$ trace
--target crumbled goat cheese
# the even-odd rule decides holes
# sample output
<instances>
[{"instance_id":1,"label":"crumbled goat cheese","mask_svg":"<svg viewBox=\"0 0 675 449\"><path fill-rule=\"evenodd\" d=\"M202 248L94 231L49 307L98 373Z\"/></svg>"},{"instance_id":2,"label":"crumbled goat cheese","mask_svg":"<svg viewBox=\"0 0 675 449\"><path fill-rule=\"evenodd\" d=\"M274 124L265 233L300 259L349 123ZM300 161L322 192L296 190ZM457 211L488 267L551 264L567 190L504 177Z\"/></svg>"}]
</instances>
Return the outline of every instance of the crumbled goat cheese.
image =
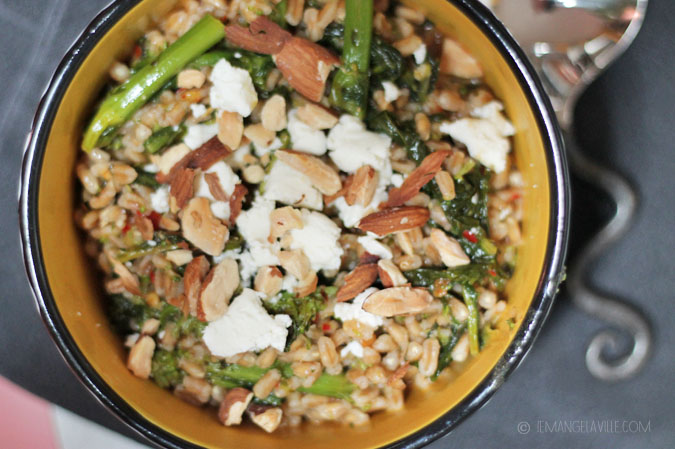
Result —
<instances>
[{"instance_id":1,"label":"crumbled goat cheese","mask_svg":"<svg viewBox=\"0 0 675 449\"><path fill-rule=\"evenodd\" d=\"M471 156L487 167L498 173L502 172L506 167L506 159L511 147L508 137L515 133L514 127L501 113L503 106L497 102L492 102L475 109L471 112L472 118L466 118L453 122L445 122L441 124L440 131L449 135L454 139L465 144Z\"/></svg>"},{"instance_id":2,"label":"crumbled goat cheese","mask_svg":"<svg viewBox=\"0 0 675 449\"><path fill-rule=\"evenodd\" d=\"M379 290L376 288L372 287L367 289L354 298L353 302L342 302L335 305L334 310L334 317L339 319L343 322L354 319L363 324L376 328L383 324L383 318L365 311L362 306L367 297Z\"/></svg>"},{"instance_id":3,"label":"crumbled goat cheese","mask_svg":"<svg viewBox=\"0 0 675 449\"><path fill-rule=\"evenodd\" d=\"M362 358L364 354L364 349L362 345L357 341L350 341L340 352L340 356L343 358L347 357L350 354L358 358Z\"/></svg>"},{"instance_id":4,"label":"crumbled goat cheese","mask_svg":"<svg viewBox=\"0 0 675 449\"><path fill-rule=\"evenodd\" d=\"M283 145L281 141L278 137L274 137L276 138L267 146L261 146L253 144L256 156L261 157L271 151L281 148Z\"/></svg>"},{"instance_id":5,"label":"crumbled goat cheese","mask_svg":"<svg viewBox=\"0 0 675 449\"><path fill-rule=\"evenodd\" d=\"M292 292L299 282L297 278L294 276L290 274L286 274L283 279L282 281L282 285L281 290L289 292Z\"/></svg>"},{"instance_id":6,"label":"crumbled goat cheese","mask_svg":"<svg viewBox=\"0 0 675 449\"><path fill-rule=\"evenodd\" d=\"M158 213L166 213L170 211L169 202L169 185L162 185L154 192L150 194L151 203L152 209Z\"/></svg>"},{"instance_id":7,"label":"crumbled goat cheese","mask_svg":"<svg viewBox=\"0 0 675 449\"><path fill-rule=\"evenodd\" d=\"M245 160L245 156L250 154L251 150L251 144L241 145L237 150L236 149L228 159L229 163L233 165L236 168L244 167L246 164Z\"/></svg>"},{"instance_id":8,"label":"crumbled goat cheese","mask_svg":"<svg viewBox=\"0 0 675 449\"><path fill-rule=\"evenodd\" d=\"M303 209L302 213L303 227L299 229L293 229L290 231L292 239L291 249L301 249L309 259L312 270L317 271L322 269L329 270L334 270L339 269L343 252L342 248L338 241L341 234L341 230L335 223L322 213Z\"/></svg>"},{"instance_id":9,"label":"crumbled goat cheese","mask_svg":"<svg viewBox=\"0 0 675 449\"><path fill-rule=\"evenodd\" d=\"M394 173L391 178L391 184L395 187L400 187L403 183L405 179L404 175L398 173Z\"/></svg>"},{"instance_id":10,"label":"crumbled goat cheese","mask_svg":"<svg viewBox=\"0 0 675 449\"><path fill-rule=\"evenodd\" d=\"M155 173L159 172L159 167L154 163L149 163L142 166L143 170L148 173Z\"/></svg>"},{"instance_id":11,"label":"crumbled goat cheese","mask_svg":"<svg viewBox=\"0 0 675 449\"><path fill-rule=\"evenodd\" d=\"M384 245L374 238L369 236L362 236L357 238L358 243L369 253L376 256L380 257L382 259L391 259L393 255L390 249L385 245Z\"/></svg>"},{"instance_id":12,"label":"crumbled goat cheese","mask_svg":"<svg viewBox=\"0 0 675 449\"><path fill-rule=\"evenodd\" d=\"M416 64L420 65L425 61L427 54L427 48L425 44L421 44L413 53L413 54Z\"/></svg>"},{"instance_id":13,"label":"crumbled goat cheese","mask_svg":"<svg viewBox=\"0 0 675 449\"><path fill-rule=\"evenodd\" d=\"M200 124L190 125L187 129L183 142L191 149L196 149L213 137L217 135L218 129L217 122L212 124Z\"/></svg>"},{"instance_id":14,"label":"crumbled goat cheese","mask_svg":"<svg viewBox=\"0 0 675 449\"><path fill-rule=\"evenodd\" d=\"M232 66L226 59L221 59L214 66L209 79L210 79L213 85L210 91L210 103L212 107L231 112L236 112L244 117L248 117L259 101L250 75L247 70Z\"/></svg>"},{"instance_id":15,"label":"crumbled goat cheese","mask_svg":"<svg viewBox=\"0 0 675 449\"><path fill-rule=\"evenodd\" d=\"M386 135L368 131L362 121L352 115L341 115L338 124L328 133L327 146L330 151L329 155L340 170L350 173L354 172L364 165L369 165L380 172L381 177L383 171L388 165L390 171L390 151L391 139Z\"/></svg>"},{"instance_id":16,"label":"crumbled goat cheese","mask_svg":"<svg viewBox=\"0 0 675 449\"><path fill-rule=\"evenodd\" d=\"M249 242L257 241L266 242L270 232L270 214L275 208L275 202L259 197L257 197L249 209L241 212L236 221L237 228L245 241Z\"/></svg>"},{"instance_id":17,"label":"crumbled goat cheese","mask_svg":"<svg viewBox=\"0 0 675 449\"><path fill-rule=\"evenodd\" d=\"M288 332L287 328L292 324L291 318L284 314L270 316L262 305L261 300L255 291L250 289L244 289L242 293L233 300L225 314L219 319L208 324L203 333L203 338L212 355L220 357L227 357L247 351L260 351L272 347L283 352Z\"/></svg>"},{"instance_id":18,"label":"crumbled goat cheese","mask_svg":"<svg viewBox=\"0 0 675 449\"><path fill-rule=\"evenodd\" d=\"M214 201L215 199L211 193L208 185L204 178L204 173L215 173L223 190L228 196L232 195L237 184L241 182L240 178L236 175L229 165L222 161L220 161L214 164L197 178L197 186L195 196L200 197L204 197Z\"/></svg>"},{"instance_id":19,"label":"crumbled goat cheese","mask_svg":"<svg viewBox=\"0 0 675 449\"><path fill-rule=\"evenodd\" d=\"M229 202L223 201L214 201L210 203L210 208L214 216L222 220L228 220L230 216L230 207Z\"/></svg>"},{"instance_id":20,"label":"crumbled goat cheese","mask_svg":"<svg viewBox=\"0 0 675 449\"><path fill-rule=\"evenodd\" d=\"M307 176L279 160L274 162L270 172L264 177L264 190L263 197L269 200L278 201L285 204L295 206L302 206L318 210L323 210L323 196L317 189L313 187L312 183Z\"/></svg>"},{"instance_id":21,"label":"crumbled goat cheese","mask_svg":"<svg viewBox=\"0 0 675 449\"><path fill-rule=\"evenodd\" d=\"M386 81L382 83L384 91L384 96L387 103L391 103L395 101L400 97L401 93L399 88L392 81Z\"/></svg>"},{"instance_id":22,"label":"crumbled goat cheese","mask_svg":"<svg viewBox=\"0 0 675 449\"><path fill-rule=\"evenodd\" d=\"M190 105L190 109L194 118L199 118L206 114L207 109L205 105L198 103Z\"/></svg>"},{"instance_id":23,"label":"crumbled goat cheese","mask_svg":"<svg viewBox=\"0 0 675 449\"><path fill-rule=\"evenodd\" d=\"M288 115L288 123L287 127L291 140L293 149L316 155L323 155L326 151L326 136L323 131L315 129L308 125L298 118L296 110L291 110Z\"/></svg>"}]
</instances>

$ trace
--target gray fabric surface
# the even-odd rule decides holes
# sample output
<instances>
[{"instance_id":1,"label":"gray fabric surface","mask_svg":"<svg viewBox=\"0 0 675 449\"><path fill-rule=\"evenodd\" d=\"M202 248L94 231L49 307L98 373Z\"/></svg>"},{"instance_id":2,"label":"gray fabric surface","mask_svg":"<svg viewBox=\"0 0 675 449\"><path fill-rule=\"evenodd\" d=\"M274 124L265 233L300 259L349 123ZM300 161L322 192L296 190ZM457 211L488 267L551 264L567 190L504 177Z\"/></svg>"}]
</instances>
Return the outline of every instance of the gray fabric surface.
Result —
<instances>
[{"instance_id":1,"label":"gray fabric surface","mask_svg":"<svg viewBox=\"0 0 675 449\"><path fill-rule=\"evenodd\" d=\"M645 370L633 380L609 385L593 379L584 367L584 350L591 337L604 326L572 307L563 290L549 320L526 360L489 402L452 433L429 447L483 448L524 447L568 448L572 447L653 448L675 447L672 343L675 339L672 325L675 272L670 258L675 250L675 214L671 198L675 187L673 104L675 100L675 45L671 25L675 20L675 1L651 0L645 26L632 48L583 96L578 106L576 126L582 149L628 176L640 191L640 210L630 236L622 241L591 270L592 281L600 288L621 293L644 309L655 327L654 354ZM0 119L1 152L0 177L1 201L0 232L2 303L0 318L0 373L37 394L115 430L137 437L93 399L74 377L57 352L39 318L23 270L18 235L17 192L23 144L41 94L59 60L84 27L108 0L0 0L0 76L4 89ZM575 182L575 205L573 209L572 252L609 212L600 195ZM615 420L638 421L645 432L631 432L638 424L628 429L590 428L593 420L616 426ZM567 429L556 428L560 421L567 421Z\"/></svg>"}]
</instances>

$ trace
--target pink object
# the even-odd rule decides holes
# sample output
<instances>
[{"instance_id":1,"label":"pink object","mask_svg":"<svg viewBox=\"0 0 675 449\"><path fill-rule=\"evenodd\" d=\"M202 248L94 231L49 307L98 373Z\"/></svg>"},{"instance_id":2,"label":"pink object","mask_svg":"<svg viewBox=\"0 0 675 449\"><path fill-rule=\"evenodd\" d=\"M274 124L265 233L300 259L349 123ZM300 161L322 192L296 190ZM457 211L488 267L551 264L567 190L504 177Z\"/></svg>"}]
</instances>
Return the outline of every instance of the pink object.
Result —
<instances>
[{"instance_id":1,"label":"pink object","mask_svg":"<svg viewBox=\"0 0 675 449\"><path fill-rule=\"evenodd\" d=\"M57 449L55 434L52 421L51 405L17 386L4 378L0 376L0 443L4 448L21 449L32 449L36 448L47 449Z\"/></svg>"}]
</instances>

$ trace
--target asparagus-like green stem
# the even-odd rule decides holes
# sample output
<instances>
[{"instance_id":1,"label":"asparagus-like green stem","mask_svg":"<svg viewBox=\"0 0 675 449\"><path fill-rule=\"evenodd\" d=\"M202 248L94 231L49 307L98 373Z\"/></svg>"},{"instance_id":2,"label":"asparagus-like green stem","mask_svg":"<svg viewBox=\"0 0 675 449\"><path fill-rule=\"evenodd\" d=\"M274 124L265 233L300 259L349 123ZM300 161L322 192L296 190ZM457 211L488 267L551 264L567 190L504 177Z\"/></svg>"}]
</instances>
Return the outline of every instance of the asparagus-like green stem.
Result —
<instances>
[{"instance_id":1,"label":"asparagus-like green stem","mask_svg":"<svg viewBox=\"0 0 675 449\"><path fill-rule=\"evenodd\" d=\"M372 36L373 14L373 0L345 0L345 19L344 42L341 67L334 77L331 89L331 100L335 106L362 119L365 118L368 102L369 80L370 51Z\"/></svg>"},{"instance_id":2,"label":"asparagus-like green stem","mask_svg":"<svg viewBox=\"0 0 675 449\"><path fill-rule=\"evenodd\" d=\"M467 319L467 325L469 338L470 354L476 356L479 352L479 321L478 296L476 291L472 286L466 285L463 288L463 293L464 301L468 309L469 315Z\"/></svg>"},{"instance_id":3,"label":"asparagus-like green stem","mask_svg":"<svg viewBox=\"0 0 675 449\"><path fill-rule=\"evenodd\" d=\"M225 37L225 31L224 24L208 14L170 46L163 51L156 62L139 70L127 81L112 91L110 95L103 100L85 132L82 144L82 148L86 151L91 151L97 144L100 137L106 130L120 126L137 110L147 102L150 98L191 61Z\"/></svg>"}]
</instances>

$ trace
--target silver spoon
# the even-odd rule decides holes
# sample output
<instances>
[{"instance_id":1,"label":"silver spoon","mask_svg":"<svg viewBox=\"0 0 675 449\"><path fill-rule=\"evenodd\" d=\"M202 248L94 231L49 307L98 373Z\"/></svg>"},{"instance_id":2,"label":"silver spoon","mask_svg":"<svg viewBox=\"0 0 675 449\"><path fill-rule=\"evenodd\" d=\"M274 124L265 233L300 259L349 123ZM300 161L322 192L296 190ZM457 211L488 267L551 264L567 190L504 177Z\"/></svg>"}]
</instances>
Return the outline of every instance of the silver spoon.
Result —
<instances>
[{"instance_id":1,"label":"silver spoon","mask_svg":"<svg viewBox=\"0 0 675 449\"><path fill-rule=\"evenodd\" d=\"M631 186L618 174L594 162L581 152L572 134L574 107L580 95L595 78L631 44L642 24L648 0L500 0L494 11L524 48L540 76L554 107L565 136L566 150L572 168L578 176L608 193L615 203L615 214L568 265L567 288L574 303L585 312L610 324L611 328L602 331L595 335L586 351L586 365L592 375L602 380L615 381L630 378L640 371L650 355L652 340L651 329L645 316L633 306L617 298L598 293L588 286L586 276L592 263L629 229L636 207L638 198ZM605 354L606 350L617 350L619 337L617 330L631 334L633 345L629 353L619 358L609 359Z\"/></svg>"}]
</instances>

